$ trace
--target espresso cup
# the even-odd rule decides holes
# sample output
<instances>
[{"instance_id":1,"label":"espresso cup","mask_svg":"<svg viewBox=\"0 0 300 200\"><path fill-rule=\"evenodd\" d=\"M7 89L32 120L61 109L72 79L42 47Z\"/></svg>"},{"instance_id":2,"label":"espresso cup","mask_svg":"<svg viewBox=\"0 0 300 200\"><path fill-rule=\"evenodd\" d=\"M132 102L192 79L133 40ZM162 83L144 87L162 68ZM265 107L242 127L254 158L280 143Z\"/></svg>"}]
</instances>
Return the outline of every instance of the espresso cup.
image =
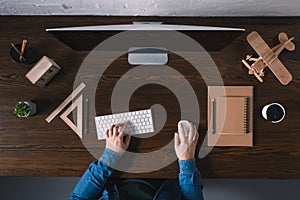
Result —
<instances>
[{"instance_id":1,"label":"espresso cup","mask_svg":"<svg viewBox=\"0 0 300 200\"><path fill-rule=\"evenodd\" d=\"M282 121L284 119L285 115L285 110L283 106L281 104L277 103L272 103L263 107L262 112L262 114L263 118L273 123L278 123Z\"/></svg>"}]
</instances>

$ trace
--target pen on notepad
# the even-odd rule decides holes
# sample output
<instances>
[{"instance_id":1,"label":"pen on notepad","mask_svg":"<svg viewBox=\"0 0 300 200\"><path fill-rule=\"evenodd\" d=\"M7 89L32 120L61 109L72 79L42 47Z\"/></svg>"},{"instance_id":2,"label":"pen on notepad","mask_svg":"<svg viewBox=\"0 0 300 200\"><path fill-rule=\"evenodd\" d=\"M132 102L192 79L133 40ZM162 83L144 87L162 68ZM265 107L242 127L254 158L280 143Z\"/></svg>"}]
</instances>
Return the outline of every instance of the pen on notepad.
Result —
<instances>
[{"instance_id":1,"label":"pen on notepad","mask_svg":"<svg viewBox=\"0 0 300 200\"><path fill-rule=\"evenodd\" d=\"M212 102L212 134L214 134L216 130L215 129L215 100L213 97L211 104Z\"/></svg>"}]
</instances>

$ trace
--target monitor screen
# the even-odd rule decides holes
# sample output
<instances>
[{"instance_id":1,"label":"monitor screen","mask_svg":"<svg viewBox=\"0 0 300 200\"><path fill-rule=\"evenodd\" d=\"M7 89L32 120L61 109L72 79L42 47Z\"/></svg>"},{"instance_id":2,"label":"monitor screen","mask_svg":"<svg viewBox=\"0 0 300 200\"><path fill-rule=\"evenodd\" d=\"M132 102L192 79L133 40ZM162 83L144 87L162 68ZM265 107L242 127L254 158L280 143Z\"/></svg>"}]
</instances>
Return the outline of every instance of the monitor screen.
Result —
<instances>
[{"instance_id":1,"label":"monitor screen","mask_svg":"<svg viewBox=\"0 0 300 200\"><path fill-rule=\"evenodd\" d=\"M124 31L130 31L135 33L133 34L139 34L142 32L147 32L148 35L155 34L159 34L166 31L178 31L190 37L196 41L207 51L220 51L232 41L245 31L245 29L239 28L216 27L208 26L175 25L163 24L159 22L137 22L132 24L118 25L87 26L74 27L54 28L49 28L45 31L50 32L55 35L58 39L71 48L77 51L90 51L94 48L100 43L106 39L112 36Z\"/></svg>"}]
</instances>

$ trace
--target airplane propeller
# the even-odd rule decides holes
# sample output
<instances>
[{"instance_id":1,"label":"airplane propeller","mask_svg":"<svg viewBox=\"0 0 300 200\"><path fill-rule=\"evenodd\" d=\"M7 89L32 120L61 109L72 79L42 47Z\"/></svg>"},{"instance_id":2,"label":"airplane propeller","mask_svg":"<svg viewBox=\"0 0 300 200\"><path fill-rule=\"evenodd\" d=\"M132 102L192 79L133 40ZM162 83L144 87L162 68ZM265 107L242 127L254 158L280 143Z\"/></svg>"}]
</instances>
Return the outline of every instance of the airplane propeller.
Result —
<instances>
[{"instance_id":1,"label":"airplane propeller","mask_svg":"<svg viewBox=\"0 0 300 200\"><path fill-rule=\"evenodd\" d=\"M247 55L246 58L246 60L250 60L252 57L252 55Z\"/></svg>"}]
</instances>

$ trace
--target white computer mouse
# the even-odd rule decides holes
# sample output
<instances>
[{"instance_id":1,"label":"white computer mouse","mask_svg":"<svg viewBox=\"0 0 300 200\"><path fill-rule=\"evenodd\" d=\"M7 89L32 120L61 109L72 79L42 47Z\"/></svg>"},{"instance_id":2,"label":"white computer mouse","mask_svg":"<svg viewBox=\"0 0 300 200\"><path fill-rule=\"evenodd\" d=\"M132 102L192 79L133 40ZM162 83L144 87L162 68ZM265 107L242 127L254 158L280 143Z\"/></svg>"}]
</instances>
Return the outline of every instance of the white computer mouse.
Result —
<instances>
[{"instance_id":1,"label":"white computer mouse","mask_svg":"<svg viewBox=\"0 0 300 200\"><path fill-rule=\"evenodd\" d=\"M178 122L178 124L182 124L186 138L187 136L188 138L190 126L190 122L186 120L182 120Z\"/></svg>"}]
</instances>

